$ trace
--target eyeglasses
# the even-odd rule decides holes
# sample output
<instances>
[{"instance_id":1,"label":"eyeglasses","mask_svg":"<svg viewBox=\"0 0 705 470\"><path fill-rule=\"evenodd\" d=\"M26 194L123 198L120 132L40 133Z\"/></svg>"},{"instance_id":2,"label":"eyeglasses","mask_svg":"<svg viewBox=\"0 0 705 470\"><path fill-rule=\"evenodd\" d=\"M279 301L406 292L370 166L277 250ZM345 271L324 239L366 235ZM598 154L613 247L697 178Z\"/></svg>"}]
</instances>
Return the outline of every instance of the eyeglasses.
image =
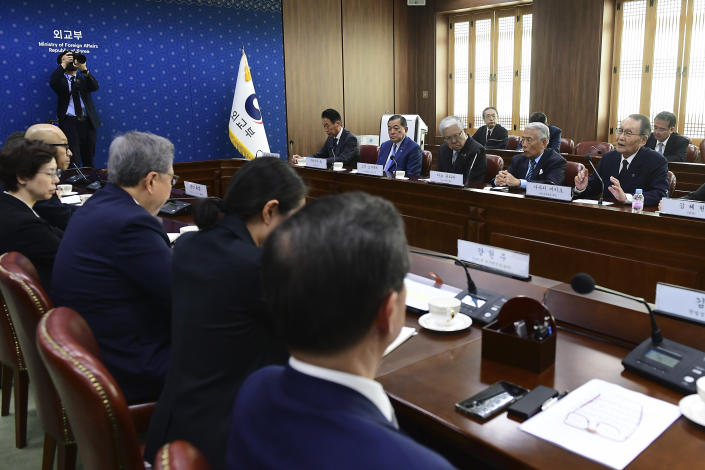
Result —
<instances>
[{"instance_id":1,"label":"eyeglasses","mask_svg":"<svg viewBox=\"0 0 705 470\"><path fill-rule=\"evenodd\" d=\"M170 182L172 187L174 187L177 183L178 182L180 177L177 175L173 174L169 175L167 172L167 175L171 177L171 181Z\"/></svg>"},{"instance_id":2,"label":"eyeglasses","mask_svg":"<svg viewBox=\"0 0 705 470\"><path fill-rule=\"evenodd\" d=\"M459 133L448 136L444 136L443 139L444 142L450 142L455 140L459 140L464 133L465 132L459 132Z\"/></svg>"},{"instance_id":3,"label":"eyeglasses","mask_svg":"<svg viewBox=\"0 0 705 470\"><path fill-rule=\"evenodd\" d=\"M69 144L67 143L51 143L47 145L63 147L67 150L69 150Z\"/></svg>"},{"instance_id":4,"label":"eyeglasses","mask_svg":"<svg viewBox=\"0 0 705 470\"><path fill-rule=\"evenodd\" d=\"M60 169L55 169L57 170L41 171L37 172L52 177L60 178L62 173L62 170Z\"/></svg>"},{"instance_id":5,"label":"eyeglasses","mask_svg":"<svg viewBox=\"0 0 705 470\"><path fill-rule=\"evenodd\" d=\"M635 133L630 130L625 130L622 128L617 128L616 131L617 135L621 135L623 134L627 136L627 137L631 137L636 135L640 136L647 135L645 134L639 133Z\"/></svg>"}]
</instances>

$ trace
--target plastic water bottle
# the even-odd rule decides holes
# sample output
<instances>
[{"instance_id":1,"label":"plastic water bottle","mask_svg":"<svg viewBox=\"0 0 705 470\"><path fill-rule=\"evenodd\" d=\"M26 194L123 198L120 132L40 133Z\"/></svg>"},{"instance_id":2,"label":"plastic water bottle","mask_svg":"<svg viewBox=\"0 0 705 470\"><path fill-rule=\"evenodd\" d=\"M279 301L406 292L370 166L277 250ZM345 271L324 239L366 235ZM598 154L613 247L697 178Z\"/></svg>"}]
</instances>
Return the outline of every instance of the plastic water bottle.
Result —
<instances>
[{"instance_id":1,"label":"plastic water bottle","mask_svg":"<svg viewBox=\"0 0 705 470\"><path fill-rule=\"evenodd\" d=\"M634 196L633 194L632 207L632 213L640 213L643 211L644 201L644 197L641 189L636 189Z\"/></svg>"}]
</instances>

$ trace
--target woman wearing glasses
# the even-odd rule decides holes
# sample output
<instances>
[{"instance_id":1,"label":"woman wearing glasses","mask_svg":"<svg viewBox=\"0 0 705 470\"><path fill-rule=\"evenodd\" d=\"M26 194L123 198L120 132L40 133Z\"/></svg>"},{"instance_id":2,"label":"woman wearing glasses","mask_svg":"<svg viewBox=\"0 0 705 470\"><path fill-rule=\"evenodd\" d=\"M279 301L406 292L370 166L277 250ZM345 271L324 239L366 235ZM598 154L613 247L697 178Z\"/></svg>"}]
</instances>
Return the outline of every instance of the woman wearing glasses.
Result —
<instances>
[{"instance_id":1,"label":"woman wearing glasses","mask_svg":"<svg viewBox=\"0 0 705 470\"><path fill-rule=\"evenodd\" d=\"M0 151L0 183L4 188L4 192L0 193L0 253L18 251L27 257L34 265L37 270L45 290L49 289L52 269L55 257L63 232L37 215L33 208L38 201L47 200L53 196L59 181L60 171L57 167L56 152L53 147L37 141L28 141L23 139Z\"/></svg>"}]
</instances>

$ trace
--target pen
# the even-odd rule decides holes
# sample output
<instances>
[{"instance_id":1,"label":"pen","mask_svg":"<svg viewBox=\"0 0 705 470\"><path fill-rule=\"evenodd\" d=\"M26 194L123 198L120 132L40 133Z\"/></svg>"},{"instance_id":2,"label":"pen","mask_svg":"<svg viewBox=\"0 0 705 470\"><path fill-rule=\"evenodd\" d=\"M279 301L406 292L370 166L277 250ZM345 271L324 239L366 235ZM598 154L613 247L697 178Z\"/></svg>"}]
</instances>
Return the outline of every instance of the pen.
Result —
<instances>
[{"instance_id":1,"label":"pen","mask_svg":"<svg viewBox=\"0 0 705 470\"><path fill-rule=\"evenodd\" d=\"M568 391L564 391L558 395L550 398L545 401L541 406L541 411L544 411L552 406L559 400L566 396L568 393Z\"/></svg>"}]
</instances>

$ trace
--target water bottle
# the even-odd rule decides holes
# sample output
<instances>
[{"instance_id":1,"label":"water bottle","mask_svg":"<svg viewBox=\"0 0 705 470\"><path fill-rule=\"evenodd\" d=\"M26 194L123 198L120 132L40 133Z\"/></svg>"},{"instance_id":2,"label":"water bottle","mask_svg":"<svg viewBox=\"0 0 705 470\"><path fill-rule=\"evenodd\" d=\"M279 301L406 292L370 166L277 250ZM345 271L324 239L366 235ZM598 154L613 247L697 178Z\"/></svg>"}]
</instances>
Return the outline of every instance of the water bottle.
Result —
<instances>
[{"instance_id":1,"label":"water bottle","mask_svg":"<svg viewBox=\"0 0 705 470\"><path fill-rule=\"evenodd\" d=\"M644 201L644 197L641 189L636 189L634 196L633 194L632 207L632 213L640 213L643 211Z\"/></svg>"}]
</instances>

